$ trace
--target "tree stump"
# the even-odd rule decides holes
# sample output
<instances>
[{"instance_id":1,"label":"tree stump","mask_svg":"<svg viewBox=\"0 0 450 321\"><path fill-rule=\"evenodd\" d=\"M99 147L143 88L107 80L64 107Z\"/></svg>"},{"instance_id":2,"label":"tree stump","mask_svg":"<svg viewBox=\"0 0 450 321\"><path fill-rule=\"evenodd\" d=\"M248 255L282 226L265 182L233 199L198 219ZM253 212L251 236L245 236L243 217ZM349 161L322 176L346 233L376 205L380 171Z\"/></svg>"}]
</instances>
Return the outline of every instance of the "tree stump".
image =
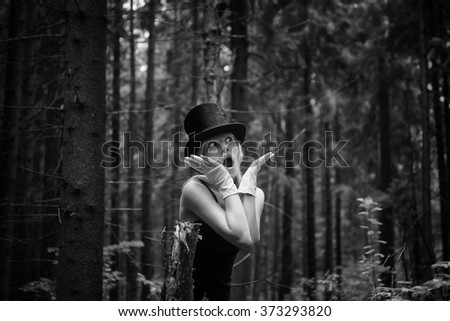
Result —
<instances>
[{"instance_id":1,"label":"tree stump","mask_svg":"<svg viewBox=\"0 0 450 321\"><path fill-rule=\"evenodd\" d=\"M161 299L164 301L189 301L193 300L193 282L192 275L196 244L200 237L198 233L200 224L188 222L178 222L174 228L173 233L169 239L164 228L161 237L161 241L163 257L163 262L165 273L165 279L161 293Z\"/></svg>"}]
</instances>

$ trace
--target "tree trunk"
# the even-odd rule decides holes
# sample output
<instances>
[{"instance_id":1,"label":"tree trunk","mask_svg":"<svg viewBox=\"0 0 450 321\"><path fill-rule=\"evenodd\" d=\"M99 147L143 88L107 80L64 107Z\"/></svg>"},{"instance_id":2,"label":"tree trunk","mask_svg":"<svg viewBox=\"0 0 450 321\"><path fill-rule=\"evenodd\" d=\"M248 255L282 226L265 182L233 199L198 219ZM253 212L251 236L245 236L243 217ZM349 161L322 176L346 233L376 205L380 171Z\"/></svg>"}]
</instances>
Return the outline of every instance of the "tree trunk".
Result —
<instances>
[{"instance_id":1,"label":"tree trunk","mask_svg":"<svg viewBox=\"0 0 450 321\"><path fill-rule=\"evenodd\" d=\"M2 64L0 64L0 100L1 104L0 109L0 129L3 128L3 119L4 107L3 105L4 101L4 97L6 72L6 66L5 62L7 61L7 55L6 50L0 50L0 61L2 61ZM8 6L4 0L0 6L0 17L3 17L0 20L0 38L4 39L8 39L8 34L9 30L8 29L10 9L10 1L7 2Z\"/></svg>"},{"instance_id":2,"label":"tree trunk","mask_svg":"<svg viewBox=\"0 0 450 321\"><path fill-rule=\"evenodd\" d=\"M21 286L38 279L36 272L40 260L39 255L40 251L36 248L37 242L33 241L40 239L36 234L38 227L35 223L30 220L30 214L36 214L36 207L30 206L26 206L33 198L40 197L37 195L38 187L32 183L36 175L29 170L33 168L33 159L36 148L36 137L33 132L38 130L40 123L38 120L40 115L39 111L28 109L21 109L19 117L18 138L19 145L18 152L17 177L15 199L14 203L24 204L15 210L14 225L14 241L12 250L11 279L11 287L10 298L16 300L27 300L27 294L19 290ZM36 75L34 64L35 49L38 41L26 41L24 44L24 58L22 66L24 72L23 77L22 94L22 105L27 106L34 104L34 99L38 86L35 81ZM25 30L32 30L36 27L35 22L36 5L30 1L25 7ZM23 262L29 262L29 264L23 264Z\"/></svg>"},{"instance_id":3,"label":"tree trunk","mask_svg":"<svg viewBox=\"0 0 450 321\"><path fill-rule=\"evenodd\" d=\"M414 126L412 120L412 108L413 104L410 102L411 96L411 80L406 81L403 97L403 104L405 107L405 113L408 126L408 159L408 169L412 190L410 202L410 209L408 214L404 219L404 231L410 231L412 226L414 226L414 222L417 218L418 212L417 203L417 183L415 166L417 165L418 153L415 142L415 138L412 134L412 129ZM414 240L410 239L415 235L412 233L404 233L402 243L407 244L408 248L409 256L403 254L401 258L402 259L405 278L406 281L411 281L411 266L410 262L414 262Z\"/></svg>"},{"instance_id":4,"label":"tree trunk","mask_svg":"<svg viewBox=\"0 0 450 321\"><path fill-rule=\"evenodd\" d=\"M309 284L308 289L308 296L311 300L315 300L316 266L315 232L315 193L314 170L310 161L310 158L315 159L308 154L310 143L305 143L302 156L304 160L306 180L306 221L307 233L306 237L307 259L307 276ZM314 117L312 107L310 101L311 66L312 62L308 41L305 38L302 45L302 53L305 64L303 71L303 103L305 107L305 142L311 142L313 139L313 129ZM303 11L304 22L308 19L309 0L303 0Z\"/></svg>"},{"instance_id":5,"label":"tree trunk","mask_svg":"<svg viewBox=\"0 0 450 321\"><path fill-rule=\"evenodd\" d=\"M180 173L179 169L181 165L181 157L184 157L184 153L180 153L181 149L181 145L180 136L183 131L182 120L182 104L177 103L176 99L181 95L179 91L181 80L181 73L183 60L180 49L181 31L180 21L182 19L179 5L174 3L173 32L173 47L171 51L170 60L168 60L168 72L172 75L173 82L171 85L171 95L174 106L172 113L173 127L170 128L168 135L172 136L173 148L173 159L168 190L170 191L167 196L169 196L169 209L166 214L165 219L165 227L173 227L178 219L180 191Z\"/></svg>"},{"instance_id":6,"label":"tree trunk","mask_svg":"<svg viewBox=\"0 0 450 321\"><path fill-rule=\"evenodd\" d=\"M446 154L447 188L447 194L445 197L448 206L450 206L450 140L450 72L448 68L444 68L443 71L443 85L442 83L444 101L443 106L445 119L444 124L445 128ZM447 236L447 242L450 242L450 220L449 216L450 214L447 210L447 220L444 228L443 229L442 233ZM445 24L446 21L448 24L449 19L448 14L444 16L447 20L440 25L440 35L445 34L446 31ZM443 251L442 260L445 261L450 261L450 249L447 248L447 250ZM447 64L448 62L448 56L447 58ZM442 14L442 11L439 12Z\"/></svg>"},{"instance_id":7,"label":"tree trunk","mask_svg":"<svg viewBox=\"0 0 450 321\"><path fill-rule=\"evenodd\" d=\"M129 40L130 50L130 96L129 107L128 130L130 133L136 126L136 118L134 112L136 105L136 83L135 52L134 17L135 13L134 8L134 0L130 0ZM127 300L137 300L139 296L138 295L137 274L139 271L137 261L140 255L140 250L138 249L132 248L128 262L127 269ZM128 240L132 241L136 239L135 230L135 219L136 211L130 210L128 217ZM134 209L135 205L134 197L136 192L135 184L132 183L127 185L127 208ZM130 164L128 171L128 181L135 181L135 169L133 164Z\"/></svg>"},{"instance_id":8,"label":"tree trunk","mask_svg":"<svg viewBox=\"0 0 450 321\"><path fill-rule=\"evenodd\" d=\"M445 127L446 143L446 152L447 168L446 166L447 174L447 190L446 201L448 206L450 199L450 87L449 78L450 76L448 72L445 72L443 76L443 88L444 104L443 104L445 120L444 123ZM450 220L448 217L449 213L447 210L447 221L443 229L442 233L447 236L447 240L450 244ZM443 253L442 257L443 261L450 261L450 248L445 251L443 249Z\"/></svg>"},{"instance_id":9,"label":"tree trunk","mask_svg":"<svg viewBox=\"0 0 450 321\"><path fill-rule=\"evenodd\" d=\"M44 172L56 177L43 176L43 200L55 200L50 202L46 203L49 207L43 209L43 213L58 212L53 206L59 206L59 199L61 196L62 180L55 178L61 175L61 164L62 158L61 151L62 141L61 134L61 130L57 129L52 129L47 132L49 136L45 138L44 155ZM41 265L41 277L55 280L57 275L57 267L54 263L55 258L55 254L47 250L50 248L55 248L58 243L56 232L58 229L59 223L58 218L45 216L42 219L42 233L43 237L41 243L41 256L42 260ZM50 110L45 112L44 122L51 127L55 128L63 124L63 114Z\"/></svg>"},{"instance_id":10,"label":"tree trunk","mask_svg":"<svg viewBox=\"0 0 450 321\"><path fill-rule=\"evenodd\" d=\"M248 49L247 30L248 8L247 0L231 0L229 8L231 12L230 17L231 36L230 43L230 48L234 55L234 62L231 75L231 109L238 111L248 111L248 107L246 83L248 75ZM238 113L232 112L232 119L245 123L251 122L251 116L247 113Z\"/></svg>"},{"instance_id":11,"label":"tree trunk","mask_svg":"<svg viewBox=\"0 0 450 321\"><path fill-rule=\"evenodd\" d=\"M271 213L272 209L266 206L265 214L261 220L261 239L259 247L260 256L258 260L256 260L255 267L259 264L261 265L255 273L255 278L261 275L266 276L271 271L272 259L270 256L270 244L272 244L272 231L274 227L273 221L274 217ZM269 300L268 289L268 284L264 281L263 283L254 285L252 292L252 300ZM267 181L266 199L271 203L273 203L274 188L275 186L273 182L273 175L269 171Z\"/></svg>"},{"instance_id":12,"label":"tree trunk","mask_svg":"<svg viewBox=\"0 0 450 321\"><path fill-rule=\"evenodd\" d=\"M420 98L422 131L422 214L415 220L414 229L414 280L419 284L431 279L431 265L434 261L433 245L431 225L431 195L430 142L430 114L427 90L427 54L426 45L428 37L425 24L427 13L427 7L422 0L419 0L419 13L420 17L419 21L420 31L420 87L421 93Z\"/></svg>"},{"instance_id":13,"label":"tree trunk","mask_svg":"<svg viewBox=\"0 0 450 321\"><path fill-rule=\"evenodd\" d=\"M191 57L192 61L191 70L192 75L191 76L191 106L197 105L198 99L198 85L199 81L198 81L200 74L200 70L197 57L199 52L198 37L195 37L192 42L192 53ZM199 5L198 0L192 0L192 15L193 23L192 28L197 34L199 31L199 27L198 20L199 12L198 7Z\"/></svg>"},{"instance_id":14,"label":"tree trunk","mask_svg":"<svg viewBox=\"0 0 450 321\"><path fill-rule=\"evenodd\" d=\"M194 290L192 275L193 268L192 268L195 255L196 247L199 237L199 224L186 222L188 223L178 223L174 228L173 236L171 238L173 241L170 246L168 241L169 237L165 236L166 231L163 231L162 240L162 248L165 278L161 294L162 301L193 301L193 288Z\"/></svg>"},{"instance_id":15,"label":"tree trunk","mask_svg":"<svg viewBox=\"0 0 450 321\"><path fill-rule=\"evenodd\" d=\"M18 128L19 110L13 107L22 105L23 62L24 54L23 42L16 41L11 43L7 51L6 56L7 61L5 73L5 89L1 144L1 148L2 154L0 160L1 169L0 199L3 204L0 208L1 212L0 217L0 235L2 235L0 242L0 287L0 300L9 300L11 269L12 246L13 234L13 217L15 210L11 203L14 203L14 199L16 195L17 163L19 140ZM25 21L24 12L25 14L24 0L11 1L10 8L8 38L13 39L23 35L24 31Z\"/></svg>"},{"instance_id":16,"label":"tree trunk","mask_svg":"<svg viewBox=\"0 0 450 321\"><path fill-rule=\"evenodd\" d=\"M338 189L335 195L335 241L336 239L335 248L335 260L337 279L337 299L339 300L341 296L342 288L342 226L341 219L342 197L342 193L340 190L340 185L342 182L341 174L341 170L338 165L335 169L335 185ZM340 127L339 112L337 109L336 112L334 122L336 140L340 140Z\"/></svg>"},{"instance_id":17,"label":"tree trunk","mask_svg":"<svg viewBox=\"0 0 450 321\"><path fill-rule=\"evenodd\" d=\"M328 166L324 166L323 183L323 212L325 220L325 233L326 237L325 244L325 270L330 273L333 271L333 231L332 227L333 225L331 204L332 200L331 193L331 186L330 170ZM325 133L330 131L330 126L328 122L325 122L324 127L324 131Z\"/></svg>"},{"instance_id":18,"label":"tree trunk","mask_svg":"<svg viewBox=\"0 0 450 321\"><path fill-rule=\"evenodd\" d=\"M334 268L333 265L333 220L332 205L331 184L330 169L326 164L323 168L323 202L322 200L323 208L323 215L325 219L325 272L331 274ZM325 133L330 131L330 126L328 122L325 122L323 127ZM331 293L326 289L326 300L331 300Z\"/></svg>"},{"instance_id":19,"label":"tree trunk","mask_svg":"<svg viewBox=\"0 0 450 321\"><path fill-rule=\"evenodd\" d=\"M62 175L64 180L61 203L64 210L61 216L61 226L59 232L59 259L57 285L57 299L62 300L102 300L104 200L105 177L103 168L98 165L102 162L101 147L105 140L105 103L106 86L105 73L106 59L105 55L106 45L106 1L95 1L79 0L65 2L66 28L65 58L67 66L67 88L64 103L65 108L64 123Z\"/></svg>"},{"instance_id":20,"label":"tree trunk","mask_svg":"<svg viewBox=\"0 0 450 321\"><path fill-rule=\"evenodd\" d=\"M152 278L154 273L152 264L153 254L153 248L151 238L152 223L153 211L152 207L153 179L152 167L150 165L153 159L153 154L151 150L147 150L146 156L147 160L143 173L144 180L142 194L142 231L141 235L144 245L142 252L142 260L141 265L143 274L148 281ZM145 99L146 108L150 109L146 114L144 136L146 141L153 142L153 131L154 125L153 121L155 96L154 92L155 88L155 36L155 20L156 0L152 0L148 2L147 17L149 36L148 40L147 59L147 73ZM149 288L144 286L141 296L141 300L146 300L149 295Z\"/></svg>"},{"instance_id":21,"label":"tree trunk","mask_svg":"<svg viewBox=\"0 0 450 321\"><path fill-rule=\"evenodd\" d=\"M449 210L447 180L446 169L445 152L444 131L442 119L443 115L441 110L442 106L440 99L441 94L439 88L439 67L434 62L431 72L432 76L433 96L434 124L435 123L436 148L437 154L437 162L439 181L439 192L441 224L441 238L443 254L448 257L450 249L450 241L448 231L448 223L450 212Z\"/></svg>"},{"instance_id":22,"label":"tree trunk","mask_svg":"<svg viewBox=\"0 0 450 321\"><path fill-rule=\"evenodd\" d=\"M219 44L218 37L218 33L214 10L213 0L203 0L203 17L204 43L203 48L204 70L205 96L205 102L212 102L220 104L220 102L216 88L216 74L215 70L217 67L217 47Z\"/></svg>"},{"instance_id":23,"label":"tree trunk","mask_svg":"<svg viewBox=\"0 0 450 321\"><path fill-rule=\"evenodd\" d=\"M448 195L447 166L445 156L445 143L444 124L442 120L444 116L442 109L444 106L440 100L442 95L440 83L441 77L441 70L445 70L445 67L440 64L440 60L445 60L445 56L441 57L442 53L440 48L435 48L435 52L431 59L432 63L431 76L433 104L437 157L437 161L439 177L439 193L441 221L441 237L443 256L450 257L450 232L449 227L450 217L450 207ZM437 2L430 2L434 13L430 16L431 34L431 38L437 38L442 39L441 28L442 22L442 9Z\"/></svg>"},{"instance_id":24,"label":"tree trunk","mask_svg":"<svg viewBox=\"0 0 450 321\"><path fill-rule=\"evenodd\" d=\"M380 174L379 187L381 191L387 193L391 182L391 160L390 119L390 104L389 89L390 81L387 63L384 57L379 57L379 90L378 94L379 112L379 135L380 157ZM382 281L385 286L394 286L394 246L394 222L392 208L387 204L383 204L383 209L380 214L380 220L381 224L380 229L381 234L380 238L386 242L380 245L380 251L384 256L384 265L390 270L382 274Z\"/></svg>"},{"instance_id":25,"label":"tree trunk","mask_svg":"<svg viewBox=\"0 0 450 321\"><path fill-rule=\"evenodd\" d=\"M181 115L182 117L182 105L173 101L175 107L172 112L173 121L174 125L171 130L174 151L171 178L171 203L173 204L171 207L170 221L174 223L178 218L180 190L178 182L179 172L179 168L181 165L181 160L182 154L180 154L181 146L180 135L183 130ZM182 70L182 58L180 55L180 27L179 23L180 19L180 10L178 4L174 9L173 53L171 61L169 61L169 70L174 80L172 89L173 91L171 97L179 97L180 78L181 78L180 70Z\"/></svg>"},{"instance_id":26,"label":"tree trunk","mask_svg":"<svg viewBox=\"0 0 450 321\"><path fill-rule=\"evenodd\" d=\"M247 1L235 0L231 0L229 8L231 12L230 17L231 36L230 43L230 48L234 55L234 62L231 77L231 99L232 119L243 123L247 123L251 120L248 114L234 112L235 110L240 111L248 111L247 93L244 82L246 81L247 77L248 53L247 26L247 18L248 12ZM233 283L244 284L251 281L252 267L253 259L247 259L237 267L233 275ZM245 286L233 287L232 296L233 300L247 300L249 287Z\"/></svg>"},{"instance_id":27,"label":"tree trunk","mask_svg":"<svg viewBox=\"0 0 450 321\"><path fill-rule=\"evenodd\" d=\"M284 198L283 213L281 225L281 276L280 281L281 285L278 290L278 300L286 300L291 292L291 288L293 280L292 229L294 213L293 208L293 191L292 184L290 184L285 186L284 193ZM287 178L291 182L295 180L295 173L292 160L293 160L294 141L292 145L286 148L285 153L286 158L285 174ZM295 133L295 113L291 111L287 112L285 121L286 125L285 141L288 141L294 137ZM286 108L292 108L291 103Z\"/></svg>"},{"instance_id":28,"label":"tree trunk","mask_svg":"<svg viewBox=\"0 0 450 321\"><path fill-rule=\"evenodd\" d=\"M271 212L274 216L274 226L272 239L274 240L272 254L273 254L272 265L272 269L274 272L279 270L280 266L280 261L283 265L282 257L281 261L278 255L280 251L280 243L281 238L280 233L281 226L280 221L280 216L285 214L278 210L283 208L283 199L281 196L283 188L281 184L277 184L274 192L274 196L275 203L276 208ZM272 287L271 292L271 300L275 301L279 300L279 295L280 289L278 288ZM281 283L282 276L281 274L280 281ZM279 276L279 273L275 274ZM282 268L281 271L282 274Z\"/></svg>"},{"instance_id":29,"label":"tree trunk","mask_svg":"<svg viewBox=\"0 0 450 321\"><path fill-rule=\"evenodd\" d=\"M120 142L120 121L121 99L120 95L121 81L121 47L120 42L123 26L122 12L123 0L115 0L113 11L113 23L112 46L113 58L112 69L113 73L112 88L112 107L113 111L112 115L112 141L116 142ZM120 175L120 165L111 169L112 174L111 179L112 183L110 188L111 208L111 244L117 244L123 241L124 230L121 219L122 212L118 209L120 206ZM126 279L121 278L116 286L110 292L110 300L124 300L125 283ZM125 256L121 253L116 252L112 257L112 269L126 275L126 271L124 270Z\"/></svg>"},{"instance_id":30,"label":"tree trunk","mask_svg":"<svg viewBox=\"0 0 450 321\"><path fill-rule=\"evenodd\" d=\"M431 265L434 261L431 218L431 181L430 156L430 146L429 103L427 91L427 54L426 45L428 37L425 24L427 13L427 7L422 0L419 0L419 4L420 46L421 78L420 88L421 86L420 104L421 108L422 138L422 158L421 162L422 168L422 213L419 217L414 227L415 238L414 253L415 262L414 263L414 280L419 284L431 278Z\"/></svg>"}]
</instances>

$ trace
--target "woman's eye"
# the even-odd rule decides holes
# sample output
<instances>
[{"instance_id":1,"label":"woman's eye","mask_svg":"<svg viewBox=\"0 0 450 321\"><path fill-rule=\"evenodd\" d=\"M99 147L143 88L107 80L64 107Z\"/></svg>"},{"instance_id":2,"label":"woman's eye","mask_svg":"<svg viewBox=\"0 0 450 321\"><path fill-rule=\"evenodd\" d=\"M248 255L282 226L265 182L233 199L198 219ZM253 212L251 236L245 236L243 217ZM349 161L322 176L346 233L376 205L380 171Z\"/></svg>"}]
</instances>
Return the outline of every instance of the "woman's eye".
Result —
<instances>
[{"instance_id":1,"label":"woman's eye","mask_svg":"<svg viewBox=\"0 0 450 321\"><path fill-rule=\"evenodd\" d=\"M227 144L231 142L232 142L232 138L231 137L227 137L225 140L225 144L226 142Z\"/></svg>"},{"instance_id":2,"label":"woman's eye","mask_svg":"<svg viewBox=\"0 0 450 321\"><path fill-rule=\"evenodd\" d=\"M208 152L211 153L219 153L221 152L220 145L219 143L215 142L209 142L207 146L208 146Z\"/></svg>"}]
</instances>

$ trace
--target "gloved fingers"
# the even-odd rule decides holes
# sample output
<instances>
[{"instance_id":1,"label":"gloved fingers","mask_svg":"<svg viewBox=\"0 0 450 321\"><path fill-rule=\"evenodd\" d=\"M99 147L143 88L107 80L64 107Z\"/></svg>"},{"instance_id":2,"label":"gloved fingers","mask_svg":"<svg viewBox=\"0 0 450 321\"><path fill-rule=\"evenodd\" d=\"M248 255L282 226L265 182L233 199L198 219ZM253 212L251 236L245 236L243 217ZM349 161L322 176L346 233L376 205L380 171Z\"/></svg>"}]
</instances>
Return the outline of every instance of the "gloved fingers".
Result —
<instances>
[{"instance_id":1,"label":"gloved fingers","mask_svg":"<svg viewBox=\"0 0 450 321\"><path fill-rule=\"evenodd\" d=\"M192 155L188 156L190 157L185 157L185 159L191 167L195 166L196 169L202 168L206 169L210 169L214 167L216 167L220 165L220 163L206 156L200 155L202 156Z\"/></svg>"},{"instance_id":2,"label":"gloved fingers","mask_svg":"<svg viewBox=\"0 0 450 321\"><path fill-rule=\"evenodd\" d=\"M199 172L207 176L208 180L213 183L217 183L225 178L225 176L229 175L228 171L222 165L220 162L209 157L202 155L200 156L192 155L188 157L185 157L185 161L190 167Z\"/></svg>"},{"instance_id":3,"label":"gloved fingers","mask_svg":"<svg viewBox=\"0 0 450 321\"><path fill-rule=\"evenodd\" d=\"M189 156L191 157L185 157L185 161L190 167L203 173L205 171L201 170L203 169L202 161L197 159L197 158L192 157L193 155Z\"/></svg>"},{"instance_id":4,"label":"gloved fingers","mask_svg":"<svg viewBox=\"0 0 450 321\"><path fill-rule=\"evenodd\" d=\"M202 159L202 158L196 155L192 154L189 157L189 158L197 163L201 164L203 160Z\"/></svg>"},{"instance_id":5,"label":"gloved fingers","mask_svg":"<svg viewBox=\"0 0 450 321\"><path fill-rule=\"evenodd\" d=\"M256 166L258 170L259 171L263 164L264 165L269 159L273 158L274 154L275 153L270 152L268 153L267 153L256 160L251 164L251 167Z\"/></svg>"},{"instance_id":6,"label":"gloved fingers","mask_svg":"<svg viewBox=\"0 0 450 321\"><path fill-rule=\"evenodd\" d=\"M259 162L261 165L264 164L269 160L274 157L274 153L272 152L268 152L270 153L266 153L266 154L259 158Z\"/></svg>"},{"instance_id":7,"label":"gloved fingers","mask_svg":"<svg viewBox=\"0 0 450 321\"><path fill-rule=\"evenodd\" d=\"M205 166L209 168L213 167L217 167L223 165L220 162L209 157L204 155L200 155L200 157L199 157L202 161ZM197 155L196 157L198 157Z\"/></svg>"}]
</instances>

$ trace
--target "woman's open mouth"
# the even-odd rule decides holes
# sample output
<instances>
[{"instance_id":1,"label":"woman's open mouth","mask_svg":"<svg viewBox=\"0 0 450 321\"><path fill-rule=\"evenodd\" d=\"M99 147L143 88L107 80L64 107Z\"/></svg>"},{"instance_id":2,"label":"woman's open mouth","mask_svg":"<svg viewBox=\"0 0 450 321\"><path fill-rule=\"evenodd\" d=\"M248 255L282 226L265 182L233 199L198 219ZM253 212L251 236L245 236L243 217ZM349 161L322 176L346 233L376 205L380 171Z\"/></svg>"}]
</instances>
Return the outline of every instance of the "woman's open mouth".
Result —
<instances>
[{"instance_id":1,"label":"woman's open mouth","mask_svg":"<svg viewBox=\"0 0 450 321\"><path fill-rule=\"evenodd\" d=\"M233 166L233 161L231 156L228 156L223 160L223 164L224 166L229 168Z\"/></svg>"}]
</instances>

